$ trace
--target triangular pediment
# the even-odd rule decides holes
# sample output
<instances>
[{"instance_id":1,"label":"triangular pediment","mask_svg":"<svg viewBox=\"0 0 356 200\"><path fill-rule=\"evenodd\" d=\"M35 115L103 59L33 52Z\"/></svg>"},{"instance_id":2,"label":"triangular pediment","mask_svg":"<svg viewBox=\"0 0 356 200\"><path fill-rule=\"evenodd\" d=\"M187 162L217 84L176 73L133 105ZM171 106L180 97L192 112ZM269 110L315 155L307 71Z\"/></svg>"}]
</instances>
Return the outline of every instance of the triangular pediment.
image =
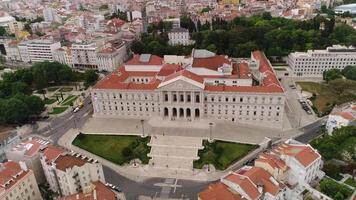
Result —
<instances>
[{"instance_id":1,"label":"triangular pediment","mask_svg":"<svg viewBox=\"0 0 356 200\"><path fill-rule=\"evenodd\" d=\"M189 90L194 91L199 91L204 89L204 84L200 83L184 77L178 77L176 78L166 82L162 82L158 87L159 90L174 91L185 91Z\"/></svg>"}]
</instances>

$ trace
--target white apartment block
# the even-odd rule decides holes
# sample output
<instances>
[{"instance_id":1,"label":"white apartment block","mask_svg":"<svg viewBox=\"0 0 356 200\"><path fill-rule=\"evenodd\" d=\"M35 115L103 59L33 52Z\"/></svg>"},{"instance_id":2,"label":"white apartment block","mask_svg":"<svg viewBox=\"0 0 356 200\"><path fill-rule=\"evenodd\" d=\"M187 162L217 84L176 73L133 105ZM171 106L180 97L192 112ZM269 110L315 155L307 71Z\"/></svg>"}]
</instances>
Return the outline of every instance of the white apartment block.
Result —
<instances>
[{"instance_id":1,"label":"white apartment block","mask_svg":"<svg viewBox=\"0 0 356 200\"><path fill-rule=\"evenodd\" d=\"M328 120L326 124L326 128L329 135L331 135L334 130L346 126L356 126L356 105L350 105L342 110L333 112L328 116Z\"/></svg>"},{"instance_id":2,"label":"white apartment block","mask_svg":"<svg viewBox=\"0 0 356 200\"><path fill-rule=\"evenodd\" d=\"M117 69L126 59L128 55L127 54L127 49L125 44L121 42L121 45L116 47L109 47L102 50L97 53L97 60L98 70L100 71L104 71L111 72Z\"/></svg>"},{"instance_id":3,"label":"white apartment block","mask_svg":"<svg viewBox=\"0 0 356 200\"><path fill-rule=\"evenodd\" d=\"M32 171L27 169L26 165L23 163L18 164L18 163L11 161L3 163L0 163L0 199L3 200L43 200L40 192L34 175Z\"/></svg>"},{"instance_id":4,"label":"white apartment block","mask_svg":"<svg viewBox=\"0 0 356 200\"><path fill-rule=\"evenodd\" d=\"M315 180L320 180L325 174L321 171L322 163L321 157L318 152L309 145L302 144L294 140L287 140L274 148L269 152L261 153L255 161L254 166L245 166L238 170L230 172L226 175L222 177L220 182L213 184L198 195L198 200L223 199L234 199L265 200L303 200L303 190L309 190L319 200L321 196L325 199L331 199L309 186L310 183Z\"/></svg>"},{"instance_id":5,"label":"white apartment block","mask_svg":"<svg viewBox=\"0 0 356 200\"><path fill-rule=\"evenodd\" d=\"M23 60L21 58L20 52L18 47L18 43L20 42L17 41L11 41L5 45L6 56L7 60L14 61L19 61Z\"/></svg>"},{"instance_id":6,"label":"white apartment block","mask_svg":"<svg viewBox=\"0 0 356 200\"><path fill-rule=\"evenodd\" d=\"M194 43L194 41L189 39L191 38L190 37L188 29L182 28L173 28L168 34L169 42L168 42L169 44L174 46L175 45L190 45Z\"/></svg>"},{"instance_id":7,"label":"white apartment block","mask_svg":"<svg viewBox=\"0 0 356 200\"><path fill-rule=\"evenodd\" d=\"M73 66L73 63L71 49L70 47L61 47L53 52L53 60L63 64L67 65L71 67Z\"/></svg>"},{"instance_id":8,"label":"white apartment block","mask_svg":"<svg viewBox=\"0 0 356 200\"><path fill-rule=\"evenodd\" d=\"M184 67L179 64L166 64L161 57L148 54L136 55L122 66L95 85L91 91L95 117L142 119L148 120L153 117L157 117L162 120L191 122L203 119L214 121L227 121L238 124L250 124L278 128L282 128L285 98L284 92L269 62L263 53L259 51L252 52L250 61L237 63L226 57L203 50L194 50L190 65ZM254 80L258 80L259 85L253 85Z\"/></svg>"},{"instance_id":9,"label":"white apartment block","mask_svg":"<svg viewBox=\"0 0 356 200\"><path fill-rule=\"evenodd\" d=\"M71 48L73 66L77 68L86 68L97 69L97 50L98 52L97 45L94 43L82 43L80 44L73 44Z\"/></svg>"},{"instance_id":10,"label":"white apartment block","mask_svg":"<svg viewBox=\"0 0 356 200\"><path fill-rule=\"evenodd\" d=\"M60 42L58 42L50 40L28 40L30 41L25 41L21 42L18 46L21 58L23 62L38 62L49 61L53 61L53 55L54 51L60 48L61 46Z\"/></svg>"},{"instance_id":11,"label":"white apartment block","mask_svg":"<svg viewBox=\"0 0 356 200\"><path fill-rule=\"evenodd\" d=\"M21 22L17 22L15 18L11 16L6 13L3 13L3 16L0 17L0 26L4 28L5 29L7 33L15 34L18 30L19 31L23 30L23 23Z\"/></svg>"},{"instance_id":12,"label":"white apartment block","mask_svg":"<svg viewBox=\"0 0 356 200\"><path fill-rule=\"evenodd\" d=\"M338 45L334 45L329 47L325 50L309 50L306 52L296 52L289 54L287 62L293 72L294 76L301 77L322 77L324 71L332 69L338 69L342 70L349 65L356 65L356 49L353 47L347 47Z\"/></svg>"},{"instance_id":13,"label":"white apartment block","mask_svg":"<svg viewBox=\"0 0 356 200\"><path fill-rule=\"evenodd\" d=\"M6 156L8 160L11 160L16 162L20 162L21 161L25 163L28 168L32 170L35 176L38 183L43 183L45 182L45 178L43 170L40 161L40 155L39 150L47 146L50 142L37 138L29 138L28 140L24 141L21 142L6 150L5 151Z\"/></svg>"},{"instance_id":14,"label":"white apartment block","mask_svg":"<svg viewBox=\"0 0 356 200\"><path fill-rule=\"evenodd\" d=\"M58 15L56 10L50 7L45 7L43 10L43 15L44 21L49 22L56 22L60 23L61 22L61 18Z\"/></svg>"},{"instance_id":15,"label":"white apartment block","mask_svg":"<svg viewBox=\"0 0 356 200\"><path fill-rule=\"evenodd\" d=\"M53 149L44 149L41 160L42 166L51 189L63 196L71 195L79 193L88 190L90 187L92 182L99 181L105 183L105 180L103 172L102 165L95 160L75 153L70 153L72 154L65 153L61 150L51 148Z\"/></svg>"}]
</instances>

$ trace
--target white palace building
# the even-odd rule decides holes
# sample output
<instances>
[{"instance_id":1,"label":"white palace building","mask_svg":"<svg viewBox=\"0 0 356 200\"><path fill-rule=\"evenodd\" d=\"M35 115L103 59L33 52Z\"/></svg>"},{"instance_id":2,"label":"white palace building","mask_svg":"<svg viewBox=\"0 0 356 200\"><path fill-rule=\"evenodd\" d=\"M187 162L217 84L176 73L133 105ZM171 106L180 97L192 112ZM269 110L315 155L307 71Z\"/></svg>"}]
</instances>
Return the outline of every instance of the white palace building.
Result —
<instances>
[{"instance_id":1,"label":"white palace building","mask_svg":"<svg viewBox=\"0 0 356 200\"><path fill-rule=\"evenodd\" d=\"M235 60L223 55L217 55L206 50L193 50L191 57L175 56L164 56L164 58L148 54L136 55L125 64L96 84L91 91L91 95L94 109L94 117L118 118L148 120L154 118L161 120L195 122L202 120L206 120L210 122L228 121L237 124L257 125L267 127L282 128L285 99L284 91L280 84L270 63L262 51L252 51L250 59Z\"/></svg>"}]
</instances>

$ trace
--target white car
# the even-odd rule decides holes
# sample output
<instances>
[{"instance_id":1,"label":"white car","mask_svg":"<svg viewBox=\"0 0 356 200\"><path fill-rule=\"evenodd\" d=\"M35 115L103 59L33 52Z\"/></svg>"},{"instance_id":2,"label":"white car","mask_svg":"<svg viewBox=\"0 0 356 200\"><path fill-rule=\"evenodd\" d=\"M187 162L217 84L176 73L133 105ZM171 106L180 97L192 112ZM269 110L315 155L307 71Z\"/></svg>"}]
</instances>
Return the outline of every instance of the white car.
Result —
<instances>
[{"instance_id":1,"label":"white car","mask_svg":"<svg viewBox=\"0 0 356 200\"><path fill-rule=\"evenodd\" d=\"M75 113L79 111L80 109L81 108L77 107L72 111Z\"/></svg>"}]
</instances>

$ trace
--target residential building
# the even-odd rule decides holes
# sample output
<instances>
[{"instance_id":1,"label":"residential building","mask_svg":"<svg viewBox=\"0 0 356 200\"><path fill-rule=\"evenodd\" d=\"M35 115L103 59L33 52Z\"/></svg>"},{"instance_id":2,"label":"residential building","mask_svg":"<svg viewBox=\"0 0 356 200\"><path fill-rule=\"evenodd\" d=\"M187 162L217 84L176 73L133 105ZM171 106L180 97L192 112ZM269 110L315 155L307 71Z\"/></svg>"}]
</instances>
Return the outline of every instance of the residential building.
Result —
<instances>
[{"instance_id":1,"label":"residential building","mask_svg":"<svg viewBox=\"0 0 356 200\"><path fill-rule=\"evenodd\" d=\"M328 117L327 123L326 124L326 128L329 135L331 135L334 130L337 129L338 129L344 126L356 126L356 106L355 104L351 104L353 105L350 105L340 111L333 111Z\"/></svg>"},{"instance_id":2,"label":"residential building","mask_svg":"<svg viewBox=\"0 0 356 200\"><path fill-rule=\"evenodd\" d=\"M194 43L194 41L189 39L191 38L190 37L188 29L182 28L174 28L168 33L169 43L171 45L190 45Z\"/></svg>"},{"instance_id":3,"label":"residential building","mask_svg":"<svg viewBox=\"0 0 356 200\"><path fill-rule=\"evenodd\" d=\"M51 40L27 40L29 41L24 41L19 44L18 46L21 58L23 62L38 62L49 61L53 61L53 55L54 51L60 48L61 46L60 42L58 42Z\"/></svg>"},{"instance_id":4,"label":"residential building","mask_svg":"<svg viewBox=\"0 0 356 200\"><path fill-rule=\"evenodd\" d=\"M120 191L114 189L107 185L106 185L99 181L95 181L97 182L92 182L90 186L87 190L80 193L62 197L63 198L59 198L59 200L125 200L125 197L122 192L118 192Z\"/></svg>"},{"instance_id":5,"label":"residential building","mask_svg":"<svg viewBox=\"0 0 356 200\"><path fill-rule=\"evenodd\" d=\"M71 67L73 67L73 63L71 49L70 47L61 47L53 52L53 60L63 64L67 65Z\"/></svg>"},{"instance_id":6,"label":"residential building","mask_svg":"<svg viewBox=\"0 0 356 200\"><path fill-rule=\"evenodd\" d=\"M20 138L18 134L14 130L10 129L2 132L0 132L0 162L4 162L6 160L6 156L5 151L6 150L10 148L14 145L20 142Z\"/></svg>"},{"instance_id":7,"label":"residential building","mask_svg":"<svg viewBox=\"0 0 356 200\"><path fill-rule=\"evenodd\" d=\"M22 22L17 22L14 17L11 16L6 13L2 12L0 14L0 26L4 28L5 29L7 33L14 34L18 31L19 31L23 30L23 26Z\"/></svg>"},{"instance_id":8,"label":"residential building","mask_svg":"<svg viewBox=\"0 0 356 200\"><path fill-rule=\"evenodd\" d=\"M22 163L19 164L12 161L8 161L10 162L0 163L0 199L5 200L42 200L41 194L38 187L38 184L32 171L27 169L26 164Z\"/></svg>"},{"instance_id":9,"label":"residential building","mask_svg":"<svg viewBox=\"0 0 356 200\"><path fill-rule=\"evenodd\" d=\"M42 165L46 175L47 180L50 185L50 188L57 192L62 196L66 196L84 192L89 190L92 182L100 181L105 184L105 180L102 167L102 166L99 162L93 159L74 153L64 153L59 149L54 149L51 147L49 147L53 149L46 149L43 152L43 156L41 160Z\"/></svg>"},{"instance_id":10,"label":"residential building","mask_svg":"<svg viewBox=\"0 0 356 200\"><path fill-rule=\"evenodd\" d=\"M101 71L105 71L112 72L118 68L126 59L128 55L127 54L127 49L126 44L122 42L118 45L113 45L98 52L97 55L97 62L98 70Z\"/></svg>"},{"instance_id":11,"label":"residential building","mask_svg":"<svg viewBox=\"0 0 356 200\"><path fill-rule=\"evenodd\" d=\"M334 8L334 12L337 14L342 14L347 13L352 14L356 14L356 3L352 3L354 4L347 4L338 6Z\"/></svg>"},{"instance_id":12,"label":"residential building","mask_svg":"<svg viewBox=\"0 0 356 200\"><path fill-rule=\"evenodd\" d=\"M21 59L20 52L18 47L19 41L13 40L15 41L11 41L6 45L5 46L6 56L7 60L16 61L21 61Z\"/></svg>"},{"instance_id":13,"label":"residential building","mask_svg":"<svg viewBox=\"0 0 356 200\"><path fill-rule=\"evenodd\" d=\"M289 54L287 62L292 71L294 76L301 77L322 77L324 71L332 69L336 69L343 70L346 66L351 65L356 65L356 49L353 47L349 47L337 45L332 45L334 46L329 47L325 50L309 50L306 52L296 52Z\"/></svg>"},{"instance_id":14,"label":"residential building","mask_svg":"<svg viewBox=\"0 0 356 200\"><path fill-rule=\"evenodd\" d=\"M43 15L44 21L49 22L56 22L61 23L61 19L58 15L56 10L50 7L45 7L43 10Z\"/></svg>"},{"instance_id":15,"label":"residential building","mask_svg":"<svg viewBox=\"0 0 356 200\"><path fill-rule=\"evenodd\" d=\"M282 128L285 98L284 92L269 62L263 53L259 51L252 52L250 59L240 62L236 62L223 55L217 55L205 50L194 50L190 62L185 66L164 63L163 58L148 54L136 55L122 66L95 85L91 91L94 113L94 117L148 119L155 117L161 120L175 121L196 122L204 119L212 121L228 121L238 124L248 124L278 128Z\"/></svg>"},{"instance_id":16,"label":"residential building","mask_svg":"<svg viewBox=\"0 0 356 200\"><path fill-rule=\"evenodd\" d=\"M310 190L313 195L327 199L331 199L309 186L312 181L320 180L325 175L321 170L322 162L321 157L316 150L309 145L302 144L294 140L287 140L274 148L268 152L261 153L255 161L254 166L245 166L238 170L227 174L222 177L219 183L210 185L207 189L198 194L199 200L227 199L236 200L254 199L269 200L290 200L288 199L303 200L303 190Z\"/></svg>"},{"instance_id":17,"label":"residential building","mask_svg":"<svg viewBox=\"0 0 356 200\"><path fill-rule=\"evenodd\" d=\"M86 68L97 69L97 47L95 43L80 43L78 44L73 44L71 49L72 53L72 58L73 66L77 68Z\"/></svg>"},{"instance_id":18,"label":"residential building","mask_svg":"<svg viewBox=\"0 0 356 200\"><path fill-rule=\"evenodd\" d=\"M19 143L15 146L10 149L8 149L5 151L7 159L12 161L19 162L21 161L25 163L28 168L32 170L35 176L38 183L43 183L45 182L45 178L43 170L40 161L40 155L39 150L47 146L49 142L42 139L36 138L30 138L27 140Z\"/></svg>"}]
</instances>

